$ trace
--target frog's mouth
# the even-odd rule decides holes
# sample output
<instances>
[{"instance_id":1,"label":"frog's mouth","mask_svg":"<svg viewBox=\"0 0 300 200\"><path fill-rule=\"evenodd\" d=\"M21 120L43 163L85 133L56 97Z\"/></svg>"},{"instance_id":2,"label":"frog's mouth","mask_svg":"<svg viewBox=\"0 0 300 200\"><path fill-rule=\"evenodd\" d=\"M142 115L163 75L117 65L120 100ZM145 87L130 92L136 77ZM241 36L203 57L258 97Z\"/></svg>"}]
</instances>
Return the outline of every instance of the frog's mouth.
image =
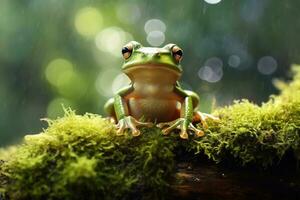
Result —
<instances>
[{"instance_id":1,"label":"frog's mouth","mask_svg":"<svg viewBox=\"0 0 300 200\"><path fill-rule=\"evenodd\" d=\"M180 69L174 67L174 66L166 64L162 64L151 63L147 64L140 64L129 66L128 66L124 69L123 70L124 73L128 74L128 75L142 70L148 73L153 73L157 71L162 73L163 74L167 75L168 74L173 74L179 77L181 76L182 72Z\"/></svg>"},{"instance_id":2,"label":"frog's mouth","mask_svg":"<svg viewBox=\"0 0 300 200\"><path fill-rule=\"evenodd\" d=\"M181 72L175 69L171 66L168 66L164 64L144 64L140 65L135 65L122 70L133 82L138 81L149 82L162 82L174 84L180 77L181 76Z\"/></svg>"}]
</instances>

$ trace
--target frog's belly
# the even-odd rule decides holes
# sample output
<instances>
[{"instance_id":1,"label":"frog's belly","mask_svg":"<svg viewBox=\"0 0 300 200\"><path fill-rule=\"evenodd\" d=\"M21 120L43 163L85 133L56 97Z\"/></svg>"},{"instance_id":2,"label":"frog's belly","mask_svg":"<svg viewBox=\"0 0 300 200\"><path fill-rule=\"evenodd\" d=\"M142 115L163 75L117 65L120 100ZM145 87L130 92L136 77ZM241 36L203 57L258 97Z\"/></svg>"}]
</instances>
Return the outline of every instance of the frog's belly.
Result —
<instances>
[{"instance_id":1,"label":"frog's belly","mask_svg":"<svg viewBox=\"0 0 300 200\"><path fill-rule=\"evenodd\" d=\"M128 101L130 114L135 118L138 119L144 119L145 121L158 122L165 122L174 120L180 117L180 113L178 108L180 105L177 100L163 99L152 98L142 99L130 98Z\"/></svg>"}]
</instances>

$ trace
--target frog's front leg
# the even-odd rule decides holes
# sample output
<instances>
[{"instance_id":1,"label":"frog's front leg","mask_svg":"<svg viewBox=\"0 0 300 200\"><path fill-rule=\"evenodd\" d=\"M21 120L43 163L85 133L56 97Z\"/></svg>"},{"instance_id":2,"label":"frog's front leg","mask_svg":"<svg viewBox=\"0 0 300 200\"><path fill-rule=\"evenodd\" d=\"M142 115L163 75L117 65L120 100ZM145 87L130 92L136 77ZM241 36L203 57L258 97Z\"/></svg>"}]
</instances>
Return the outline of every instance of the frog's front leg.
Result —
<instances>
[{"instance_id":1,"label":"frog's front leg","mask_svg":"<svg viewBox=\"0 0 300 200\"><path fill-rule=\"evenodd\" d=\"M180 129L180 137L184 139L187 139L188 137L188 131L192 131L195 135L199 137L204 135L204 133L202 130L198 129L192 124L193 120L194 109L193 104L192 97L190 96L186 96L181 110L181 117L175 120L170 122L162 123L158 124L158 127L163 128L165 128L161 131L166 135L169 134L172 130L176 129Z\"/></svg>"},{"instance_id":2,"label":"frog's front leg","mask_svg":"<svg viewBox=\"0 0 300 200\"><path fill-rule=\"evenodd\" d=\"M114 98L114 108L116 116L118 122L116 126L117 130L117 135L123 135L125 130L128 129L130 129L132 133L133 136L139 136L140 134L140 129L139 131L137 127L140 126L148 126L146 127L152 126L152 123L149 123L141 122L135 119L134 117L130 116L128 106L124 98L119 94L117 94Z\"/></svg>"}]
</instances>

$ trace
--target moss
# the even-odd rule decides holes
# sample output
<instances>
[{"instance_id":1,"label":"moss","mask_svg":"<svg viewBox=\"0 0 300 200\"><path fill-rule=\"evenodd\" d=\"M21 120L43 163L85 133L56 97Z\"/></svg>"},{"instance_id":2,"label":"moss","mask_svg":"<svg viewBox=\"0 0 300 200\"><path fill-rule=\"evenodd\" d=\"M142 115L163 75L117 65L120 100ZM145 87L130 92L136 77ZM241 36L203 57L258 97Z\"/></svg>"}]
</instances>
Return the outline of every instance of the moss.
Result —
<instances>
[{"instance_id":1,"label":"moss","mask_svg":"<svg viewBox=\"0 0 300 200\"><path fill-rule=\"evenodd\" d=\"M293 67L295 75L294 80L289 84L277 81L276 84L281 90L281 94L277 96L271 96L269 101L259 106L251 103L247 100L236 101L233 105L223 108L217 109L214 114L219 115L221 119L218 123L213 122L209 123L210 128L207 132L206 137L197 140L188 147L192 150L198 153L203 153L213 160L217 162L228 160L231 162L233 161L242 165L251 164L258 166L268 167L273 164L278 164L288 150L293 150L296 159L300 159L299 144L300 140L299 136L300 126L300 66Z\"/></svg>"},{"instance_id":2,"label":"moss","mask_svg":"<svg viewBox=\"0 0 300 200\"><path fill-rule=\"evenodd\" d=\"M277 96L272 96L269 101L260 106L254 104L246 100L237 101L231 106L215 110L215 114L220 116L220 122L209 121L209 127L204 138L191 138L187 141L182 141L176 133L169 137L162 136L161 131L157 128L142 129L142 136L134 138L128 133L123 137L117 137L113 125L102 117L94 114L76 115L74 111L67 109L64 117L54 120L46 120L50 126L39 134L26 136L22 144L8 149L0 150L0 192L12 199L85 199L88 195L88 199L154 199L161 198L163 193L167 191L175 170L175 162L181 158L176 157L179 151L196 153L199 159L204 155L216 162L230 162L240 165L246 165L253 164L257 166L268 167L277 163L285 156L287 151L293 151L296 159L300 158L299 138L300 120L300 72L299 67L295 69L295 78L289 85L281 82L276 83L281 90L281 94Z\"/></svg>"},{"instance_id":3,"label":"moss","mask_svg":"<svg viewBox=\"0 0 300 200\"><path fill-rule=\"evenodd\" d=\"M140 191L147 190L151 190L150 198L158 196L167 189L168 184L167 180L171 178L174 167L174 158L173 149L175 145L171 138L162 137L160 131L155 128L144 130L143 137L133 138L129 135L122 137L116 137L115 131L113 125L106 120L97 115L89 114L82 116L76 115L72 110L67 110L65 117L55 120L48 120L49 127L40 134L26 136L23 144L17 148L11 156L5 156L6 161L2 167L2 172L5 172L11 182L5 185L6 193L13 199L83 199L88 195L90 199L96 199L100 197L107 199L129 198L138 188Z\"/></svg>"}]
</instances>

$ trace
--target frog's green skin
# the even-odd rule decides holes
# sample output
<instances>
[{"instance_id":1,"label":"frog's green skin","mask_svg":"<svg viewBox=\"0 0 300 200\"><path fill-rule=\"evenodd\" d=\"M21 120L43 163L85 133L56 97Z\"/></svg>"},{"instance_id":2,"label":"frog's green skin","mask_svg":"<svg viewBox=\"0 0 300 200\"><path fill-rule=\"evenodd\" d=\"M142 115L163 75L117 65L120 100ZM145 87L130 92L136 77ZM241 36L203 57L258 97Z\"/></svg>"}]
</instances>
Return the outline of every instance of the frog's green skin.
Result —
<instances>
[{"instance_id":1,"label":"frog's green skin","mask_svg":"<svg viewBox=\"0 0 300 200\"><path fill-rule=\"evenodd\" d=\"M182 69L180 63L180 59L177 59L174 54L174 49L180 49L176 44L168 44L162 48L144 47L138 42L132 41L126 45L131 48L130 54L126 54L124 63L121 70L131 79L131 84L118 91L114 98L109 99L105 105L105 109L113 119L117 120L117 133L122 135L125 129L130 129L135 137L141 133L136 126L150 126L157 122L157 126L163 128L163 133L167 134L174 129L180 129L180 137L187 139L189 130L193 132L197 136L204 136L203 132L195 127L192 123L199 120L206 127L205 119L210 118L217 119L210 115L196 111L199 103L199 97L196 93L182 89L177 81L180 77L182 73Z\"/></svg>"}]
</instances>

